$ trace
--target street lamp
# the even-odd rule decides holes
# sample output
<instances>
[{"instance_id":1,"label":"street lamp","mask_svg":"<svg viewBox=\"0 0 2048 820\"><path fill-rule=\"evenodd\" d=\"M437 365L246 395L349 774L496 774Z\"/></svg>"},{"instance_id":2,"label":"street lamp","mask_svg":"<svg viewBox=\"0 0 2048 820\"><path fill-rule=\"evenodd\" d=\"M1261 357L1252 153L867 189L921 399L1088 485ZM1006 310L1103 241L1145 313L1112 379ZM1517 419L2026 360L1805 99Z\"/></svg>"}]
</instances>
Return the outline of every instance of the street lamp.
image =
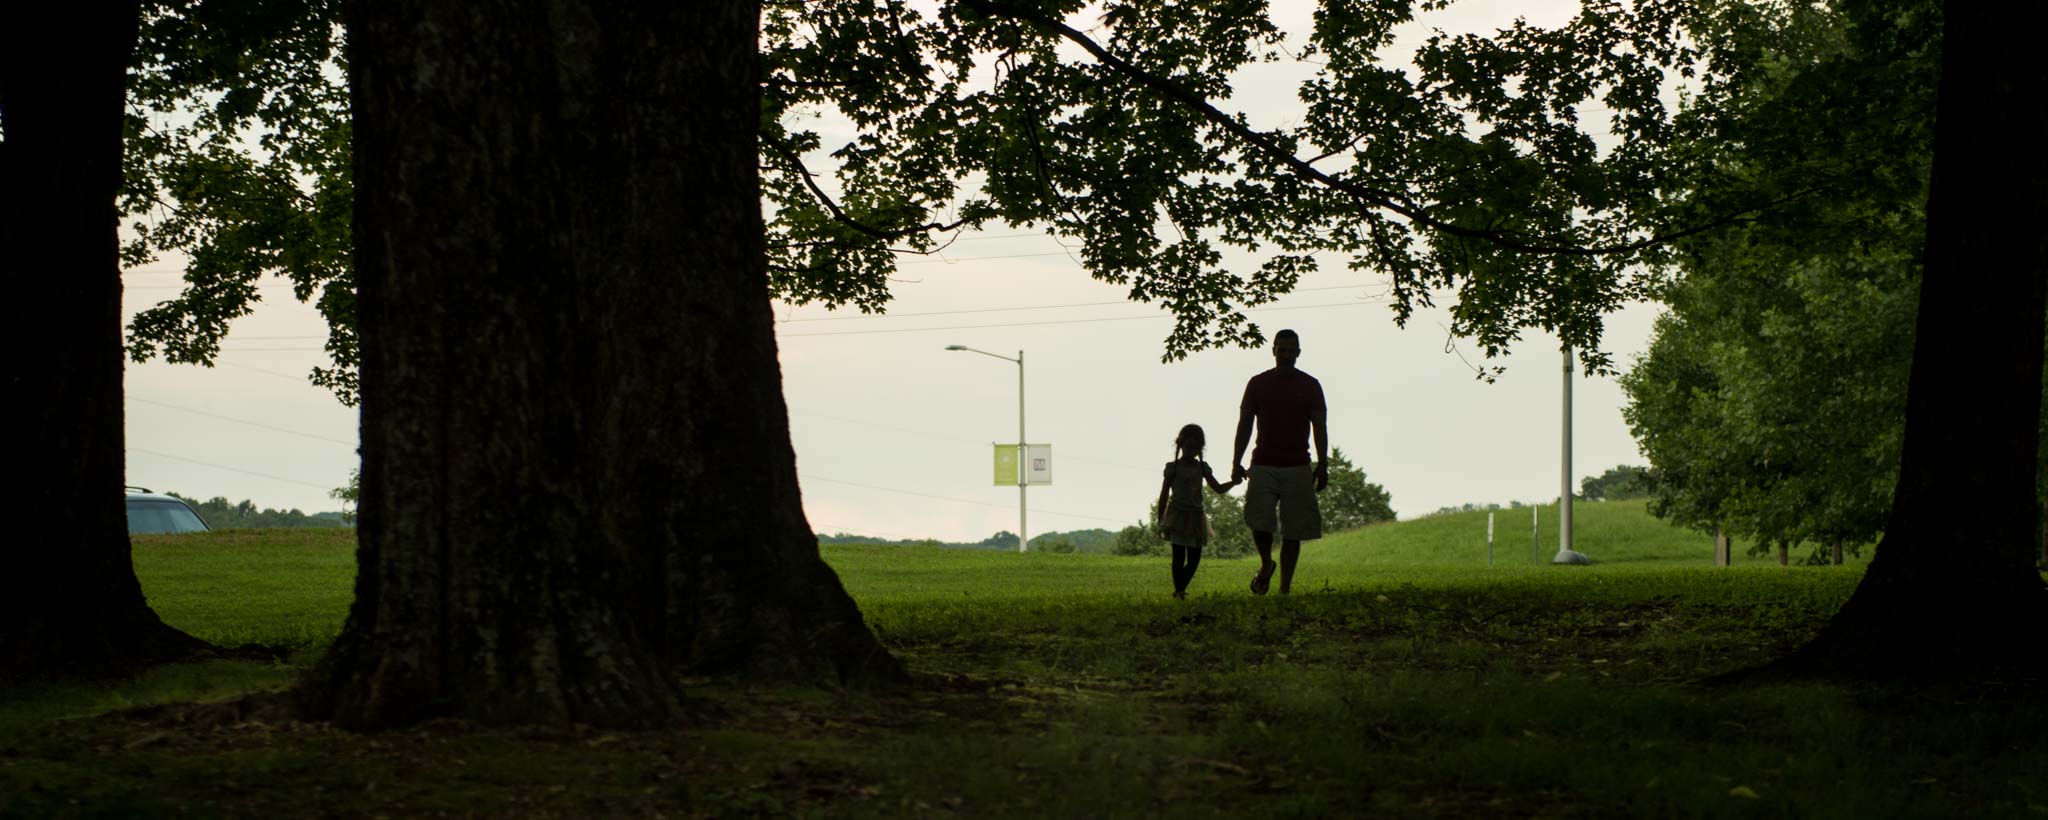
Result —
<instances>
[{"instance_id":1,"label":"street lamp","mask_svg":"<svg viewBox=\"0 0 2048 820\"><path fill-rule=\"evenodd\" d=\"M1018 461L1020 468L1023 463L1025 443L1024 372L1024 354L1020 349L1015 358L956 344L946 346L944 350L974 352L1015 363L1018 367L1019 409ZM1027 484L1021 473L1018 480L1019 498L1019 552L1025 552L1028 544L1026 492Z\"/></svg>"}]
</instances>

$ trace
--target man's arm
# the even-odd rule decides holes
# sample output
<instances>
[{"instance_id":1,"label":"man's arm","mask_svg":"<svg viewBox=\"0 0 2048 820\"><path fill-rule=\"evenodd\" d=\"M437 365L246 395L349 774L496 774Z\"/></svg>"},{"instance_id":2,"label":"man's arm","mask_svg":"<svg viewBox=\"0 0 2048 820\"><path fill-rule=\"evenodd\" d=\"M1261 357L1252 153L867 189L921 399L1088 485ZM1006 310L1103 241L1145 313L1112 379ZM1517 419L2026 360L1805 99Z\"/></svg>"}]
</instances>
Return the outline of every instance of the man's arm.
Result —
<instances>
[{"instance_id":1,"label":"man's arm","mask_svg":"<svg viewBox=\"0 0 2048 820\"><path fill-rule=\"evenodd\" d=\"M1316 453L1316 462L1314 472L1316 490L1320 491L1326 488L1328 481L1328 452L1327 413L1326 408L1319 406L1311 412L1310 421Z\"/></svg>"},{"instance_id":2,"label":"man's arm","mask_svg":"<svg viewBox=\"0 0 2048 820\"><path fill-rule=\"evenodd\" d=\"M1244 476L1247 472L1243 465L1243 459L1253 431L1255 411L1248 406L1241 406L1239 418L1234 438L1233 464L1231 476L1234 481Z\"/></svg>"}]
</instances>

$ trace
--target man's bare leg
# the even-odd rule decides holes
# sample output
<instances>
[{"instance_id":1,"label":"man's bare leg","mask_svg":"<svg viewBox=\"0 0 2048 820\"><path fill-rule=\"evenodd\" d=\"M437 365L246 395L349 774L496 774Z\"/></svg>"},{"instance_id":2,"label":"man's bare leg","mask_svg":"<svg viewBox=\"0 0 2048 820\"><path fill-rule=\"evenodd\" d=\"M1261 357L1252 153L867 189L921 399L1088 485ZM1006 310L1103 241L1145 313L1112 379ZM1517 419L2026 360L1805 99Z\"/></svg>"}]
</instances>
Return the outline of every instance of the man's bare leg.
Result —
<instances>
[{"instance_id":1,"label":"man's bare leg","mask_svg":"<svg viewBox=\"0 0 2048 820\"><path fill-rule=\"evenodd\" d=\"M1253 530L1252 534L1255 546L1261 561L1261 567L1258 573L1262 576L1269 576L1274 572L1275 564L1271 554L1272 550L1273 533ZM1283 559L1285 554L1283 549Z\"/></svg>"},{"instance_id":2,"label":"man's bare leg","mask_svg":"<svg viewBox=\"0 0 2048 820\"><path fill-rule=\"evenodd\" d=\"M1293 539L1283 539L1280 558L1280 582L1279 593L1283 595L1289 594L1291 586L1291 580L1294 574L1300 551L1300 541ZM1267 535L1269 543L1271 534ZM1262 550L1262 558L1266 552Z\"/></svg>"}]
</instances>

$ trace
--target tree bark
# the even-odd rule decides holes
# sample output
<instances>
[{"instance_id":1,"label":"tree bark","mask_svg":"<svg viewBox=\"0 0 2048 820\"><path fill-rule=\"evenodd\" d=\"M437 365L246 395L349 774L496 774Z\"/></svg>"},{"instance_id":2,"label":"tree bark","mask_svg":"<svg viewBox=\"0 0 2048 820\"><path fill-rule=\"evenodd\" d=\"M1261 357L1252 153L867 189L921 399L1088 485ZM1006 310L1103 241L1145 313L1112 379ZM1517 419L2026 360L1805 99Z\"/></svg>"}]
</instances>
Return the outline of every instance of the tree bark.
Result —
<instances>
[{"instance_id":1,"label":"tree bark","mask_svg":"<svg viewBox=\"0 0 2048 820\"><path fill-rule=\"evenodd\" d=\"M740 672L816 683L901 678L901 668L877 643L818 550L801 508L768 301L755 145L758 128L757 3L361 1L347 5L354 128L363 437L357 598L343 633L305 692L312 712L351 727L391 726L442 713L488 723L659 724L676 716L673 671Z\"/></svg>"},{"instance_id":2,"label":"tree bark","mask_svg":"<svg viewBox=\"0 0 2048 820\"><path fill-rule=\"evenodd\" d=\"M2048 592L2034 567L2035 481L2041 394L2044 306L2048 281L2048 155L2038 143L2048 131L2048 79L2025 32L1994 4L1949 3L1946 14L1925 257L1898 486L1882 542L1856 592L1818 637L1779 668L1789 672L1887 679L1926 674L1975 678L2044 664L2038 646L2014 642L2010 636L2036 634L2048 614Z\"/></svg>"},{"instance_id":3,"label":"tree bark","mask_svg":"<svg viewBox=\"0 0 2048 820\"><path fill-rule=\"evenodd\" d=\"M1844 564L1844 547L1840 539L1831 543L1831 554L1832 564L1838 566Z\"/></svg>"},{"instance_id":4,"label":"tree bark","mask_svg":"<svg viewBox=\"0 0 2048 820\"><path fill-rule=\"evenodd\" d=\"M132 567L123 498L124 458L121 292L115 200L121 181L125 76L140 21L132 3L10 3L0 17L0 240L10 291L5 343L18 354L4 371L15 412L28 414L8 450L9 499L41 527L9 532L13 547L0 578L0 678L115 675L207 651L209 645L164 624L147 605Z\"/></svg>"},{"instance_id":5,"label":"tree bark","mask_svg":"<svg viewBox=\"0 0 2048 820\"><path fill-rule=\"evenodd\" d=\"M1787 541L1780 539L1777 542L1777 558L1780 566L1789 566L1789 547Z\"/></svg>"}]
</instances>

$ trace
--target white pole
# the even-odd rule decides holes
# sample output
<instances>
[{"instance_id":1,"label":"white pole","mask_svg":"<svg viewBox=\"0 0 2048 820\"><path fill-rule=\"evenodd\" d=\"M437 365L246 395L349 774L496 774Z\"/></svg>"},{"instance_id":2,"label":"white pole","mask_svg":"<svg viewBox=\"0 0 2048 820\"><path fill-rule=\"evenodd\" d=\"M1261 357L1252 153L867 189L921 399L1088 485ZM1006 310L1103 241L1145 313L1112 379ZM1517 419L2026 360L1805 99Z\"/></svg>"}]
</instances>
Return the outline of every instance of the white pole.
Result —
<instances>
[{"instance_id":1,"label":"white pole","mask_svg":"<svg viewBox=\"0 0 2048 820\"><path fill-rule=\"evenodd\" d=\"M1532 515L1532 565L1539 564L1540 536L1539 522L1540 516L1540 505L1531 503Z\"/></svg>"},{"instance_id":2,"label":"white pole","mask_svg":"<svg viewBox=\"0 0 2048 820\"><path fill-rule=\"evenodd\" d=\"M1494 544L1494 528L1495 518L1494 513L1490 511L1488 515L1487 532L1487 562L1488 566L1492 566L1493 562Z\"/></svg>"},{"instance_id":3,"label":"white pole","mask_svg":"<svg viewBox=\"0 0 2048 820\"><path fill-rule=\"evenodd\" d=\"M1030 474L1025 427L1025 391L1024 352L1020 349L1016 360L1019 367L1019 426L1018 463L1020 471L1019 482L1019 553L1027 551L1028 539L1026 494L1028 478Z\"/></svg>"},{"instance_id":4,"label":"white pole","mask_svg":"<svg viewBox=\"0 0 2048 820\"><path fill-rule=\"evenodd\" d=\"M1570 348L1563 347L1562 407L1562 447L1560 497L1561 508L1560 523L1561 532L1559 540L1561 552L1570 552L1572 545L1572 416L1573 362Z\"/></svg>"},{"instance_id":5,"label":"white pole","mask_svg":"<svg viewBox=\"0 0 2048 820\"><path fill-rule=\"evenodd\" d=\"M1562 444L1560 504L1560 521L1559 552L1553 560L1553 564L1590 564L1590 559L1572 549L1572 389L1574 362L1570 347L1566 345L1563 349L1562 406Z\"/></svg>"}]
</instances>

